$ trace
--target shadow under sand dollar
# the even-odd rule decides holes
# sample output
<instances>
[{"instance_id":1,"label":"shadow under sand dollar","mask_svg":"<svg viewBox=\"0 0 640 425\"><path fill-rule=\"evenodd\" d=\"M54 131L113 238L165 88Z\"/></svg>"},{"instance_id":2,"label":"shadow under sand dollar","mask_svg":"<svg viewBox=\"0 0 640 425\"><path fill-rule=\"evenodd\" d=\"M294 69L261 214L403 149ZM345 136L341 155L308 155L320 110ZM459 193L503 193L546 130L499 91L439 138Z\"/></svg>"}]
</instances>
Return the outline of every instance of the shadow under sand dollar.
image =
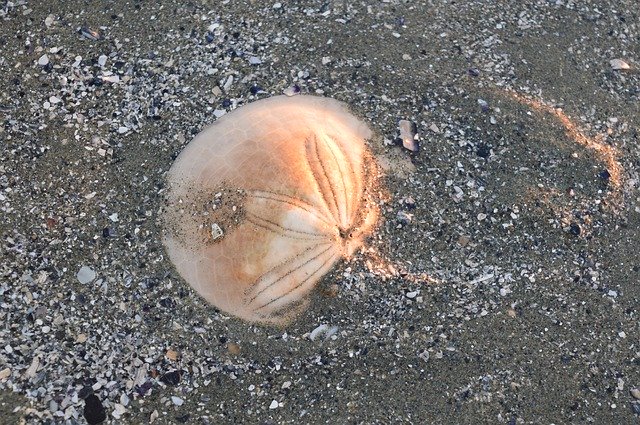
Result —
<instances>
[{"instance_id":1,"label":"shadow under sand dollar","mask_svg":"<svg viewBox=\"0 0 640 425\"><path fill-rule=\"evenodd\" d=\"M275 324L286 324L306 307L308 295L322 277L342 258L349 258L360 246L377 221L377 207L370 197L373 164L364 142L372 135L366 125L355 118L337 101L310 96L285 97L281 96L254 102L223 117L196 137L177 158L168 175L170 186L165 216L165 245L170 258L183 278L205 299L223 311L250 321Z\"/></svg>"}]
</instances>

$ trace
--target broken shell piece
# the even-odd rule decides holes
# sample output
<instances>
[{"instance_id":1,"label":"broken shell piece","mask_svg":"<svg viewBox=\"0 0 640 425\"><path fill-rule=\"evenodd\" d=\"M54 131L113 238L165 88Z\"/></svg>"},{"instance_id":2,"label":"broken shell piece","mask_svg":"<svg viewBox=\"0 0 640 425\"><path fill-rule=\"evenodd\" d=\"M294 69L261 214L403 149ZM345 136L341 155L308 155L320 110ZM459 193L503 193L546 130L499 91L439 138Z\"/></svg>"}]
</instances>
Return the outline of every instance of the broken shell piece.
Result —
<instances>
[{"instance_id":1,"label":"broken shell piece","mask_svg":"<svg viewBox=\"0 0 640 425\"><path fill-rule=\"evenodd\" d=\"M301 91L299 86L294 84L294 85L291 86L285 89L283 93L287 96L290 97L299 94L300 92Z\"/></svg>"},{"instance_id":2,"label":"broken shell piece","mask_svg":"<svg viewBox=\"0 0 640 425\"><path fill-rule=\"evenodd\" d=\"M90 28L82 26L79 32L82 36L90 40L96 41L101 39L101 35L99 31L98 30L94 30Z\"/></svg>"},{"instance_id":3,"label":"broken shell piece","mask_svg":"<svg viewBox=\"0 0 640 425\"><path fill-rule=\"evenodd\" d=\"M609 61L612 68L612 69L617 70L627 70L631 68L629 64L623 60L621 59L613 59Z\"/></svg>"},{"instance_id":4,"label":"broken shell piece","mask_svg":"<svg viewBox=\"0 0 640 425\"><path fill-rule=\"evenodd\" d=\"M413 152L417 152L419 149L419 145L416 139L415 141L416 131L416 126L413 122L406 120L400 120L399 123L400 139L401 137L402 144L405 148Z\"/></svg>"},{"instance_id":5,"label":"broken shell piece","mask_svg":"<svg viewBox=\"0 0 640 425\"><path fill-rule=\"evenodd\" d=\"M220 226L216 223L212 223L211 226L211 235L213 240L216 240L222 237L223 237L224 234Z\"/></svg>"},{"instance_id":6,"label":"broken shell piece","mask_svg":"<svg viewBox=\"0 0 640 425\"><path fill-rule=\"evenodd\" d=\"M335 334L339 331L337 326L333 326L329 327L329 326L325 324L321 324L312 331L309 335L309 340L315 341L319 336L324 334L324 339L325 341L331 338Z\"/></svg>"}]
</instances>

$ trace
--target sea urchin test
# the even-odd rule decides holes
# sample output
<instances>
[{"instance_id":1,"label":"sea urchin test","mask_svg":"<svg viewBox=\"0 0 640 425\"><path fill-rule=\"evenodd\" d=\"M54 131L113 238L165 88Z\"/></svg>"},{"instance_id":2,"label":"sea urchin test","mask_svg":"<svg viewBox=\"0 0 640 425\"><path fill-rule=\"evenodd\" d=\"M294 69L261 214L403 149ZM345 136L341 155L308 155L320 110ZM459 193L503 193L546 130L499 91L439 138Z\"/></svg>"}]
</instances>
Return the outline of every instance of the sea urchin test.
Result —
<instances>
[{"instance_id":1,"label":"sea urchin test","mask_svg":"<svg viewBox=\"0 0 640 425\"><path fill-rule=\"evenodd\" d=\"M341 259L351 257L376 222L378 210L369 197L371 180L368 165L371 158L364 143L372 135L367 126L355 117L338 101L312 96L279 96L254 102L225 115L203 131L182 151L168 173L169 190L163 218L165 247L178 272L202 297L222 311L253 322L280 324L288 322L306 307L309 294L322 277Z\"/></svg>"}]
</instances>

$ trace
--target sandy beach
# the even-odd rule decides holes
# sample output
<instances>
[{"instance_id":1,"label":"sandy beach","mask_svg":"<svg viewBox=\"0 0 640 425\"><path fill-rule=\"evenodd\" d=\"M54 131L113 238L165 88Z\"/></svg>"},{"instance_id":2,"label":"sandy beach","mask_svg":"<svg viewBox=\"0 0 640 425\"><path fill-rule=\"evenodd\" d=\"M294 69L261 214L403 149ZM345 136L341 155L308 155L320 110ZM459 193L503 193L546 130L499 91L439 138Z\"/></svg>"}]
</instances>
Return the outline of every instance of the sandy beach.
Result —
<instances>
[{"instance_id":1,"label":"sandy beach","mask_svg":"<svg viewBox=\"0 0 640 425\"><path fill-rule=\"evenodd\" d=\"M0 422L8 424L90 423L219 424L630 424L640 422L640 14L636 0L476 1L148 1L106 2L7 0L0 2L0 326ZM246 323L209 305L179 276L162 245L162 216L167 189L166 173L182 149L203 129L236 108L283 93L322 96L342 101L375 135L366 143L381 169L371 195L380 211L380 221L357 254L333 268L313 292L308 309L286 328ZM416 152L406 148L398 138L402 119L414 125Z\"/></svg>"}]
</instances>

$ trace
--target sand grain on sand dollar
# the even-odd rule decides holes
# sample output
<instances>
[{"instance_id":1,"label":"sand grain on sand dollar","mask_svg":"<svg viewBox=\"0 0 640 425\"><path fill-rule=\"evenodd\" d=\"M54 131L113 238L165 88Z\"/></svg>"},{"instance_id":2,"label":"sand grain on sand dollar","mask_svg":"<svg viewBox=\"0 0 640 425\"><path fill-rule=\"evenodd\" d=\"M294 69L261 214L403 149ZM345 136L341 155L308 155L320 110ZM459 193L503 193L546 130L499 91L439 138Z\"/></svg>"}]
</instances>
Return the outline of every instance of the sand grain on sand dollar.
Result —
<instances>
[{"instance_id":1,"label":"sand grain on sand dollar","mask_svg":"<svg viewBox=\"0 0 640 425\"><path fill-rule=\"evenodd\" d=\"M199 134L179 155L168 174L169 188L168 201L164 216L164 243L171 260L182 277L205 299L223 311L250 321L275 324L286 323L304 309L310 292L324 275L341 259L350 257L375 224L378 214L377 208L370 198L371 173L367 172L369 157L364 141L372 135L367 126L356 118L338 101L312 96L279 96L246 105L224 116Z\"/></svg>"}]
</instances>

